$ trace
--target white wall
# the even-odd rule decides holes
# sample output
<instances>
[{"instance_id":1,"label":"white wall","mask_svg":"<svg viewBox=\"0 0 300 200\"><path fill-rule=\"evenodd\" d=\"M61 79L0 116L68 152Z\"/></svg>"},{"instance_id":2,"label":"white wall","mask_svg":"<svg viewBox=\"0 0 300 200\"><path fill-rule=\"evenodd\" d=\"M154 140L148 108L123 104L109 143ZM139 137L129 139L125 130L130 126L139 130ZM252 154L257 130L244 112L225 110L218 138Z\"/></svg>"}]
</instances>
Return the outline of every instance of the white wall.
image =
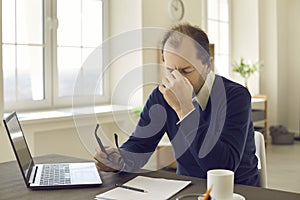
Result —
<instances>
[{"instance_id":1,"label":"white wall","mask_svg":"<svg viewBox=\"0 0 300 200\"><path fill-rule=\"evenodd\" d=\"M248 60L254 63L259 61L259 30L258 7L258 0L232 0L231 19L231 46L231 59L233 64L236 60L238 63L242 57L247 61ZM260 73L256 72L249 78L248 83L248 89L252 95L259 94L259 74ZM244 80L239 74L235 73L230 70L230 77L234 80L244 85Z\"/></svg>"},{"instance_id":2,"label":"white wall","mask_svg":"<svg viewBox=\"0 0 300 200\"><path fill-rule=\"evenodd\" d=\"M277 21L277 1L271 0L266 0L262 1L259 1L259 30L260 60L262 60L264 64L260 71L260 93L268 95L268 115L269 125L277 124L278 120L278 84L278 44Z\"/></svg>"},{"instance_id":3,"label":"white wall","mask_svg":"<svg viewBox=\"0 0 300 200\"><path fill-rule=\"evenodd\" d=\"M143 28L154 28L161 29L162 31L171 26L172 22L168 15L167 9L169 0L152 0L150 1L143 1L142 10L143 10L142 15L143 24ZM153 64L153 68L151 72L143 71L143 77L144 83L150 82L152 80L159 82L159 75L163 69L161 66L155 67L155 64L159 61L159 57L160 53L158 49L144 49L143 56L143 65ZM144 87L143 94L143 103L145 102L155 86L156 85L152 85ZM150 36L152 37L157 37L153 39L157 41L157 48L159 48L162 35L160 36L156 36ZM149 39L146 33L143 37L143 44L147 43Z\"/></svg>"},{"instance_id":4,"label":"white wall","mask_svg":"<svg viewBox=\"0 0 300 200\"><path fill-rule=\"evenodd\" d=\"M288 91L289 90L285 89L289 87L288 75L289 71L288 56L288 38L289 32L287 31L288 29L288 24L289 20L287 14L288 10L287 9L287 5L289 1L283 0L277 0L277 30L278 36L277 40L278 42L277 51L278 58L277 56L278 62L278 83L277 87L278 93L278 123L282 124L286 126L287 126L288 122L288 114L287 110L288 106Z\"/></svg>"},{"instance_id":5,"label":"white wall","mask_svg":"<svg viewBox=\"0 0 300 200\"><path fill-rule=\"evenodd\" d=\"M161 27L166 29L171 27L170 26L177 23L177 22L172 20L169 16L168 12L168 8L170 0L144 0L143 2L142 0L143 11L142 15L143 23L143 27ZM190 0L188 1L183 1L185 10L183 20L182 18L181 22L189 22L189 23L201 26L202 18L202 8L201 1L197 0Z\"/></svg>"},{"instance_id":6,"label":"white wall","mask_svg":"<svg viewBox=\"0 0 300 200\"><path fill-rule=\"evenodd\" d=\"M295 19L300 19L300 0L288 0L287 3L287 31L286 29L287 35L287 47L288 45L287 54L287 62L288 68L284 65L282 68L287 71L287 87L283 89L287 90L288 95L287 104L287 115L288 121L287 125L291 131L300 133L300 126L299 128L300 122L300 81L299 77L300 73L300 38L299 40L300 32L300 27L299 22Z\"/></svg>"},{"instance_id":7,"label":"white wall","mask_svg":"<svg viewBox=\"0 0 300 200\"><path fill-rule=\"evenodd\" d=\"M130 31L131 33L135 30L141 29L142 25L142 0L111 0L108 1L109 5L109 25L110 31L108 40L115 41L116 38L120 38L125 35L127 39ZM131 49L131 52L127 52L122 55L117 55L120 57L114 57L115 60L110 67L109 65L110 73L114 75L110 77L110 92L114 92L120 80L128 73L135 68L142 65L142 49ZM121 38L121 42L116 44L116 46L111 46L113 52L115 48L119 48L123 45L129 45L125 43L131 41L123 41ZM138 33L135 37L135 42L140 43L140 48L142 45L142 35ZM118 103L127 105L128 99L119 98L120 101ZM135 77L142 85L142 72ZM136 96L137 100L135 100L136 104L141 104L141 94ZM121 97L127 94L122 94L122 90L118 95ZM135 33L139 31L134 32Z\"/></svg>"},{"instance_id":8,"label":"white wall","mask_svg":"<svg viewBox=\"0 0 300 200\"><path fill-rule=\"evenodd\" d=\"M299 114L300 110L299 99L299 79L298 77L300 73L299 50L300 42L299 38L300 30L299 23L294 19L298 19L300 12L300 1L296 0L266 0L262 1L259 1L259 6L260 24L259 28L260 46L260 59L264 61L264 66L261 70L260 78L261 86L260 84L261 93L267 94L268 98L268 109L269 125L282 125L287 126L290 131L299 132Z\"/></svg>"},{"instance_id":9,"label":"white wall","mask_svg":"<svg viewBox=\"0 0 300 200\"><path fill-rule=\"evenodd\" d=\"M62 116L54 118L46 118L51 114L44 113L42 117L38 112L26 114L18 113L22 128L27 142L33 156L38 156L48 154L58 154L71 156L92 160L95 150L98 145L94 137L95 119L100 123L106 137L102 136L104 145L111 145L113 138L113 133L122 133L118 125L115 123L116 119L114 115L117 115L118 124L122 125L123 121L127 120L128 114L128 110L124 108L112 112L110 109L103 109L101 113L95 115L93 114L80 117L80 123L74 121L74 119L71 112L69 116ZM0 156L0 162L14 160L15 158L13 154L12 148L9 143L7 133L3 131L3 135L1 131L1 137L6 138L0 143L4 142L5 145L0 146L1 153ZM121 142L125 140L124 134L119 134ZM102 132L98 131L101 138ZM79 116L73 116L78 118Z\"/></svg>"}]
</instances>

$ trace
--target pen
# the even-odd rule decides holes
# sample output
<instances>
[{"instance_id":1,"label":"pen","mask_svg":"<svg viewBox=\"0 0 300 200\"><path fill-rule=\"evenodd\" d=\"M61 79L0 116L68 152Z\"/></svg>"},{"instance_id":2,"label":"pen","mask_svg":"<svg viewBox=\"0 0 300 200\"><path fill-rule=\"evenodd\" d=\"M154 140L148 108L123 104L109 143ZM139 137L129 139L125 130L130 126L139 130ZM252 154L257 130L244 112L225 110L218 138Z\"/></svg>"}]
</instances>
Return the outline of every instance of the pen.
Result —
<instances>
[{"instance_id":1,"label":"pen","mask_svg":"<svg viewBox=\"0 0 300 200\"><path fill-rule=\"evenodd\" d=\"M139 188L129 186L117 184L114 186L119 187L121 187L122 188L136 191L141 192L147 193L145 192L148 192L144 190Z\"/></svg>"},{"instance_id":2,"label":"pen","mask_svg":"<svg viewBox=\"0 0 300 200\"><path fill-rule=\"evenodd\" d=\"M212 185L210 188L208 188L203 199L204 200L209 200L210 198L210 193L212 189Z\"/></svg>"}]
</instances>

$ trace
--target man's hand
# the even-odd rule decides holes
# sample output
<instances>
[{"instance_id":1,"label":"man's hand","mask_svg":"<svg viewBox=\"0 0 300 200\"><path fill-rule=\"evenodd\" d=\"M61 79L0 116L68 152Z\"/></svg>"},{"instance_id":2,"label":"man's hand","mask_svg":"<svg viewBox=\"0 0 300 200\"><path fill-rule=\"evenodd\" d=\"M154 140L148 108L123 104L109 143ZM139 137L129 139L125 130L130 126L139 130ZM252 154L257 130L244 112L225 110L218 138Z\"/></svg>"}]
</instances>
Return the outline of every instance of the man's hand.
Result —
<instances>
[{"instance_id":1,"label":"man's hand","mask_svg":"<svg viewBox=\"0 0 300 200\"><path fill-rule=\"evenodd\" d=\"M106 149L107 154L101 151L102 150L98 147L94 156L94 158L96 161L96 165L99 170L109 172L114 172L122 170L124 163L121 156L116 148L109 147L107 148Z\"/></svg>"},{"instance_id":2,"label":"man's hand","mask_svg":"<svg viewBox=\"0 0 300 200\"><path fill-rule=\"evenodd\" d=\"M174 71L166 76L162 81L162 85L159 86L159 90L163 95L168 104L173 108L180 120L182 120L185 115L186 115L194 109L194 106L192 102L193 88L193 87L189 81L176 70L174 70Z\"/></svg>"}]
</instances>

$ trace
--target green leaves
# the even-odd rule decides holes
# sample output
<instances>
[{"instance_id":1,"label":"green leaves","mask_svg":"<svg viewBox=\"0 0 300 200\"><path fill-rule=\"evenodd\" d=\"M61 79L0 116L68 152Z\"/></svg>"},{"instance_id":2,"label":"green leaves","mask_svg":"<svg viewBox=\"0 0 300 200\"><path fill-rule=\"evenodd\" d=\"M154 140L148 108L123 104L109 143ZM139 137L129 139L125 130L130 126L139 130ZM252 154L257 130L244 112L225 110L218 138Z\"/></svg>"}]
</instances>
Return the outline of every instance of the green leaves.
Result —
<instances>
[{"instance_id":1,"label":"green leaves","mask_svg":"<svg viewBox=\"0 0 300 200\"><path fill-rule=\"evenodd\" d=\"M258 62L254 64L248 63L245 62L243 58L242 57L239 63L235 62L233 65L233 71L240 74L243 78L248 79L250 75L251 75L259 69L260 64Z\"/></svg>"},{"instance_id":2,"label":"green leaves","mask_svg":"<svg viewBox=\"0 0 300 200\"><path fill-rule=\"evenodd\" d=\"M143 109L143 106L139 106L134 108L131 110L131 111L135 117L139 117Z\"/></svg>"}]
</instances>

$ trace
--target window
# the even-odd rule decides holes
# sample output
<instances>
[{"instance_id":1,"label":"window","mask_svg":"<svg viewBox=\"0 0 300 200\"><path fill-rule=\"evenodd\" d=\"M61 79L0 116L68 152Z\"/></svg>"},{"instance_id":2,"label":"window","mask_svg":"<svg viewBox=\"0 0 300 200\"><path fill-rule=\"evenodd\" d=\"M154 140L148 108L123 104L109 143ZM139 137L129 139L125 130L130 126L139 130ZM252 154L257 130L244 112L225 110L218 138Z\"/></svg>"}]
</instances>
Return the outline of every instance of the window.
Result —
<instances>
[{"instance_id":1,"label":"window","mask_svg":"<svg viewBox=\"0 0 300 200\"><path fill-rule=\"evenodd\" d=\"M230 48L229 44L230 38L230 17L229 13L230 5L230 0L206 0L207 10L207 33L211 43L215 44L215 58L214 62L215 66L215 72L226 77L230 76L229 75L229 63L230 63L229 59L230 55L229 56Z\"/></svg>"},{"instance_id":2,"label":"window","mask_svg":"<svg viewBox=\"0 0 300 200\"><path fill-rule=\"evenodd\" d=\"M97 46L101 45L103 38L103 5L102 0L2 0L2 28L3 68L4 94L5 110L20 110L44 108L48 108L62 106L71 106L74 84L78 76L93 76L93 74L97 74L104 69L100 65L92 69L99 71L96 73L92 71L85 71L80 68L88 56ZM98 89L95 95L99 96L101 101L105 100L103 86L102 84Z\"/></svg>"},{"instance_id":3,"label":"window","mask_svg":"<svg viewBox=\"0 0 300 200\"><path fill-rule=\"evenodd\" d=\"M2 13L3 47L3 54L4 92L5 102L12 102L34 100L40 100L44 99L45 95L43 90L44 86L43 75L44 75L43 58L43 54L45 46L44 44L43 29L43 6L42 1L36 1L32 0L24 1L2 0Z\"/></svg>"}]
</instances>

